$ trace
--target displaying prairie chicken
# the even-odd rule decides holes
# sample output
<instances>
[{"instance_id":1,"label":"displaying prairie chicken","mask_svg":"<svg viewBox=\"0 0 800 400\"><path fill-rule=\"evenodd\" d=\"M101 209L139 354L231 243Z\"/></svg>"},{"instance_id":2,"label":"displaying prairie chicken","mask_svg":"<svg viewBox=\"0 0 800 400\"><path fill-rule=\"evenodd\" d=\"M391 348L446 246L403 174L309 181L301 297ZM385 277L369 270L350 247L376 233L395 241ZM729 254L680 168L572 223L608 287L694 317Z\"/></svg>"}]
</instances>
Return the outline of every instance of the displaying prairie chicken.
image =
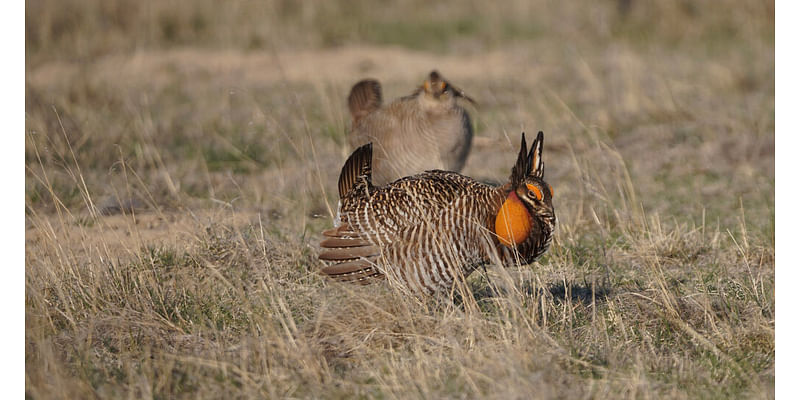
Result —
<instances>
[{"instance_id":1,"label":"displaying prairie chicken","mask_svg":"<svg viewBox=\"0 0 800 400\"><path fill-rule=\"evenodd\" d=\"M498 260L504 265L531 263L548 250L557 222L552 202L553 190L544 180L544 164L542 158L543 135L540 131L529 152L523 132L520 151L508 182L500 186L490 186L454 172L434 170L401 179L384 186L373 186L371 163L373 148L371 144L364 145L352 153L342 169L339 181L340 202L334 228L324 232L319 259L326 263L321 272L339 281L367 284L386 275L417 293L447 292L480 265Z\"/></svg>"},{"instance_id":2,"label":"displaying prairie chicken","mask_svg":"<svg viewBox=\"0 0 800 400\"><path fill-rule=\"evenodd\" d=\"M348 138L349 144L354 148L371 142L373 146L373 184L382 185L400 178L433 169L441 169L459 172L463 168L471 147L473 131L469 115L455 100L460 97L475 102L447 81L436 71L432 71L423 84L410 95L401 98L386 106L382 105L381 84L375 80L363 80L354 85L348 97L348 103L352 119L352 126Z\"/></svg>"}]
</instances>

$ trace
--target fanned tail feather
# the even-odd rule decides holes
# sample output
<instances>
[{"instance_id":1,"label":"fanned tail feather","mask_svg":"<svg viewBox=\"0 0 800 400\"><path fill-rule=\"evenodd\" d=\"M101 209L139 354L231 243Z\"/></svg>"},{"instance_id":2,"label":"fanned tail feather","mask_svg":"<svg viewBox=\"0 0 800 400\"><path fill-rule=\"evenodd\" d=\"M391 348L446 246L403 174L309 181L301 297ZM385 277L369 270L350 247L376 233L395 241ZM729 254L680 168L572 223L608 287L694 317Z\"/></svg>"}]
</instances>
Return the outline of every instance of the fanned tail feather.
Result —
<instances>
[{"instance_id":1,"label":"fanned tail feather","mask_svg":"<svg viewBox=\"0 0 800 400\"><path fill-rule=\"evenodd\" d=\"M357 233L352 231L346 224L323 232L326 237L320 244L321 248L319 259L328 264L319 271L332 279L342 282L351 282L363 284L368 284L385 277L374 265L381 251L372 243L364 239Z\"/></svg>"}]
</instances>

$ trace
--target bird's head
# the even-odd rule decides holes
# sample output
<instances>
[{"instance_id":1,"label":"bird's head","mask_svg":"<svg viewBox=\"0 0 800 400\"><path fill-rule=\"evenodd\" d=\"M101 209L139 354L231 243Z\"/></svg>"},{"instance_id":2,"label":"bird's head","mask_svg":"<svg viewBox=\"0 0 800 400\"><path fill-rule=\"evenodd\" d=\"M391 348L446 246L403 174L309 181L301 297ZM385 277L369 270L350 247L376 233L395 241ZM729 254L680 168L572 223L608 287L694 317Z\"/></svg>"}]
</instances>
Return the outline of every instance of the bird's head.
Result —
<instances>
[{"instance_id":1,"label":"bird's head","mask_svg":"<svg viewBox=\"0 0 800 400\"><path fill-rule=\"evenodd\" d=\"M423 83L421 92L426 98L441 102L446 102L455 101L456 98L463 98L472 103L476 104L474 100L463 92L463 90L453 86L440 75L437 70L435 70L430 72L429 76Z\"/></svg>"},{"instance_id":2,"label":"bird's head","mask_svg":"<svg viewBox=\"0 0 800 400\"><path fill-rule=\"evenodd\" d=\"M552 187L544 181L544 163L542 159L543 133L539 132L529 152L527 148L524 133L522 134L521 147L516 163L513 168L508 184L502 186L508 190L507 196L495 218L495 233L502 244L509 247L520 245L528 240L534 232L534 224L538 223L540 228L544 228L543 224L553 231L555 223L555 214L552 202L554 193Z\"/></svg>"}]
</instances>

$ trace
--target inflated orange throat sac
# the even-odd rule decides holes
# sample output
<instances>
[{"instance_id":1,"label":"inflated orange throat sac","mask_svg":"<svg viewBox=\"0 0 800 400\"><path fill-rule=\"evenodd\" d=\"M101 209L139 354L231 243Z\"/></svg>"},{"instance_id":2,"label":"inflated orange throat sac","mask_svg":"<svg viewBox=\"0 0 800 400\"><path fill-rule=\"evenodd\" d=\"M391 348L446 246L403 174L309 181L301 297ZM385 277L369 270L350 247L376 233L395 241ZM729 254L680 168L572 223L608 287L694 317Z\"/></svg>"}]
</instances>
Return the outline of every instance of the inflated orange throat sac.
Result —
<instances>
[{"instance_id":1,"label":"inflated orange throat sac","mask_svg":"<svg viewBox=\"0 0 800 400\"><path fill-rule=\"evenodd\" d=\"M496 216L495 225L495 232L498 236L499 240L506 246L510 247L514 244L520 244L526 239L531 229L531 225L530 216L526 208L513 190L509 195Z\"/></svg>"}]
</instances>

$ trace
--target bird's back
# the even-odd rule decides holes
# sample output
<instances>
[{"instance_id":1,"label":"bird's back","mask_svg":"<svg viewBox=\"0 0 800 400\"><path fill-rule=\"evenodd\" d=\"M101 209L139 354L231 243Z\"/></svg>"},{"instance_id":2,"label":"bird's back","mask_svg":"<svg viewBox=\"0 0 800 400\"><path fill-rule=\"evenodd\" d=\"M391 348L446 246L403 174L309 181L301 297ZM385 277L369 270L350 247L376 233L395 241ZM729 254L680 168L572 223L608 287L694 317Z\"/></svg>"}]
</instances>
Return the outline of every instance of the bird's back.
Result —
<instances>
[{"instance_id":1,"label":"bird's back","mask_svg":"<svg viewBox=\"0 0 800 400\"><path fill-rule=\"evenodd\" d=\"M403 178L388 185L369 188L361 186L341 199L340 217L342 221L355 226L362 232L372 232L383 235L387 239L391 240L392 236L404 227L424 223L470 198L483 198L493 194L494 188L454 172L439 170L431 170L414 176Z\"/></svg>"}]
</instances>

